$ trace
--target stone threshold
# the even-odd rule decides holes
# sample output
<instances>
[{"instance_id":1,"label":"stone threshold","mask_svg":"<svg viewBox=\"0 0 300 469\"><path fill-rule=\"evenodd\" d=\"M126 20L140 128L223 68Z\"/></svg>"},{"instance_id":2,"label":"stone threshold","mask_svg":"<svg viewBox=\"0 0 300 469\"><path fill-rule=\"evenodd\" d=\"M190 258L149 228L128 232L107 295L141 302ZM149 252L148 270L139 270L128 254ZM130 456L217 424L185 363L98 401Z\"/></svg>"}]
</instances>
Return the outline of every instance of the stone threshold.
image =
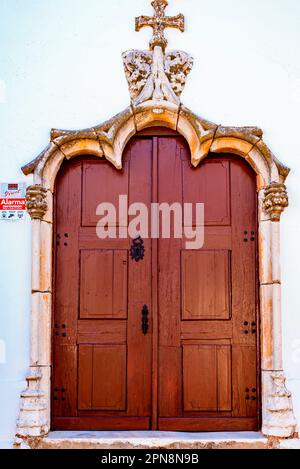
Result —
<instances>
[{"instance_id":1,"label":"stone threshold","mask_svg":"<svg viewBox=\"0 0 300 469\"><path fill-rule=\"evenodd\" d=\"M268 439L258 432L228 432L206 433L199 433L136 431L126 431L122 432L112 431L81 431L54 431L44 438L40 440L33 446L38 449L255 449L270 449L278 447L278 443Z\"/></svg>"}]
</instances>

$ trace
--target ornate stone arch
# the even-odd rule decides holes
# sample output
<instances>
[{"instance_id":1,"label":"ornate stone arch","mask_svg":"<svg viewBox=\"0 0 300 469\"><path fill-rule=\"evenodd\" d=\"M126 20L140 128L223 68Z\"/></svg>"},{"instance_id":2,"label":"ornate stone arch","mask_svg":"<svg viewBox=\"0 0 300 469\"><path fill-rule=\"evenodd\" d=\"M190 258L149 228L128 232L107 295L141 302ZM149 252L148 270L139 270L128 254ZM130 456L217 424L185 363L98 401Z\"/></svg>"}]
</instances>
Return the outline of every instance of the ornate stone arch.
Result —
<instances>
[{"instance_id":1,"label":"ornate stone arch","mask_svg":"<svg viewBox=\"0 0 300 469\"><path fill-rule=\"evenodd\" d=\"M282 361L281 292L280 259L280 217L288 202L287 190L284 184L290 170L278 161L264 142L262 130L256 127L228 127L214 124L196 115L180 103L179 97L184 85L186 77L192 66L192 59L185 53L177 51L167 54L159 40L154 38L150 52L140 51L130 51L122 55L131 95L131 105L118 115L98 126L79 131L52 130L49 145L37 158L22 168L25 175L33 174L33 185L27 189L27 207L32 220L32 294L30 371L27 378L28 387L21 395L20 414L17 426L17 436L25 439L45 437L50 429L51 331L52 273L53 198L55 178L64 159L70 159L79 155L90 154L106 159L118 169L122 168L122 154L127 142L137 132L147 127L164 126L177 131L186 139L190 147L192 164L196 166L210 153L233 153L245 159L257 173L259 236L259 266L261 334L262 432L269 437L292 437L296 431L296 424L293 414L291 395L286 389ZM155 0L154 4L168 4L163 0Z\"/></svg>"}]
</instances>

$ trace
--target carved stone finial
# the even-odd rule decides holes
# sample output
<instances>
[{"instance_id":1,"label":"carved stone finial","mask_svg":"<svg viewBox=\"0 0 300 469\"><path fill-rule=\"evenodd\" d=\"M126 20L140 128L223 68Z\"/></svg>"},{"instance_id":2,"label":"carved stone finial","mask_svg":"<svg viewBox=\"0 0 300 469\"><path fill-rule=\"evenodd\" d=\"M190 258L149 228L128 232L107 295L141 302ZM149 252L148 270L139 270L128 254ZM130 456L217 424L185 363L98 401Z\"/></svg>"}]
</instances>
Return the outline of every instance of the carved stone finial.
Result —
<instances>
[{"instance_id":1,"label":"carved stone finial","mask_svg":"<svg viewBox=\"0 0 300 469\"><path fill-rule=\"evenodd\" d=\"M288 198L287 190L285 185L281 183L272 182L265 190L264 209L271 217L271 220L275 222L279 222L281 215L286 207L289 205Z\"/></svg>"},{"instance_id":2,"label":"carved stone finial","mask_svg":"<svg viewBox=\"0 0 300 469\"><path fill-rule=\"evenodd\" d=\"M48 208L48 205L46 200L47 190L40 185L34 185L27 188L26 201L26 206L29 213L32 219L40 219L42 220Z\"/></svg>"},{"instance_id":3,"label":"carved stone finial","mask_svg":"<svg viewBox=\"0 0 300 469\"><path fill-rule=\"evenodd\" d=\"M150 49L154 50L155 46L160 46L164 51L167 46L168 42L164 35L164 30L169 27L178 29L184 33L184 16L181 14L173 17L169 17L165 16L165 10L168 5L168 0L155 0L151 3L155 11L155 15L153 17L143 16L136 18L136 31L140 31L144 27L148 26L153 28L153 36L150 42Z\"/></svg>"}]
</instances>

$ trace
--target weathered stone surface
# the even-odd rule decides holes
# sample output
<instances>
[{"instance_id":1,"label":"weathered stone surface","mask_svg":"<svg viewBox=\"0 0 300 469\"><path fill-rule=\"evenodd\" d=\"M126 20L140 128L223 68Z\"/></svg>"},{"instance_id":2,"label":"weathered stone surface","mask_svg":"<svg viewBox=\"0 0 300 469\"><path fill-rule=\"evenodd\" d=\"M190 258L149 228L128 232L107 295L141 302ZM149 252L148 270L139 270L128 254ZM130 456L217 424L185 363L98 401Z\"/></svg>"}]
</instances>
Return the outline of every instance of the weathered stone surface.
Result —
<instances>
[{"instance_id":1,"label":"weathered stone surface","mask_svg":"<svg viewBox=\"0 0 300 469\"><path fill-rule=\"evenodd\" d=\"M265 188L270 182L270 166L268 163L258 150L256 146L254 146L245 158L246 160L254 170L259 178L258 183L258 190L264 187Z\"/></svg>"},{"instance_id":2,"label":"weathered stone surface","mask_svg":"<svg viewBox=\"0 0 300 469\"><path fill-rule=\"evenodd\" d=\"M55 147L55 152L54 150L46 161L41 161L37 169L41 174L41 178L42 184L47 190L54 191L54 187L57 174L61 166L61 165L65 158L65 156L56 144Z\"/></svg>"},{"instance_id":3,"label":"weathered stone surface","mask_svg":"<svg viewBox=\"0 0 300 469\"><path fill-rule=\"evenodd\" d=\"M184 33L184 17L182 14L172 17L165 17L165 10L168 5L168 0L153 0L152 5L155 11L154 17L142 16L136 18L136 31L140 31L144 27L152 27L153 31L153 36L151 40L149 45L151 50L158 46L164 50L168 43L164 35L164 30L167 28L174 28L178 29Z\"/></svg>"},{"instance_id":4,"label":"weathered stone surface","mask_svg":"<svg viewBox=\"0 0 300 469\"><path fill-rule=\"evenodd\" d=\"M51 432L48 437L35 443L35 447L42 449L145 449L218 449L264 449L272 447L272 442L270 442L259 433L251 432L189 433L155 432L143 432L134 431L130 432Z\"/></svg>"},{"instance_id":5,"label":"weathered stone surface","mask_svg":"<svg viewBox=\"0 0 300 469\"><path fill-rule=\"evenodd\" d=\"M38 291L43 292L51 292L52 288L52 248L53 226L46 222L42 221L40 228L40 247L39 258L36 260L40 262L40 278L39 287Z\"/></svg>"},{"instance_id":6,"label":"weathered stone surface","mask_svg":"<svg viewBox=\"0 0 300 469\"><path fill-rule=\"evenodd\" d=\"M51 366L51 305L52 295L49 293L39 293L37 292L32 294L31 321L31 330L32 332L30 340L31 341L30 348L30 366Z\"/></svg>"},{"instance_id":7,"label":"weathered stone surface","mask_svg":"<svg viewBox=\"0 0 300 469\"><path fill-rule=\"evenodd\" d=\"M142 104L137 107L133 108L136 130L139 131L145 128L153 126L162 126L170 128L176 130L179 109L177 105L164 101L159 103L155 102L147 102Z\"/></svg>"},{"instance_id":8,"label":"weathered stone surface","mask_svg":"<svg viewBox=\"0 0 300 469\"><path fill-rule=\"evenodd\" d=\"M233 153L242 156L246 157L249 153L253 146L252 144L247 141L238 138L232 137L221 137L213 140L210 151L214 153Z\"/></svg>"},{"instance_id":9,"label":"weathered stone surface","mask_svg":"<svg viewBox=\"0 0 300 469\"><path fill-rule=\"evenodd\" d=\"M289 205L288 196L285 184L272 182L265 190L264 209L270 216L272 221L276 222L280 221L281 215L286 207Z\"/></svg>"},{"instance_id":10,"label":"weathered stone surface","mask_svg":"<svg viewBox=\"0 0 300 469\"><path fill-rule=\"evenodd\" d=\"M265 188L258 187L257 189L258 191L258 213L259 217L258 222L266 221L271 220L270 216L269 214L265 212L264 207L265 192Z\"/></svg>"},{"instance_id":11,"label":"weathered stone surface","mask_svg":"<svg viewBox=\"0 0 300 469\"><path fill-rule=\"evenodd\" d=\"M45 394L41 388L40 383L42 376L41 369L39 368L32 367L29 374L26 379L27 381L27 389L21 393L20 410L17 426L16 436L20 438L25 437L25 438L32 437L39 437L47 434L49 430L47 423L47 404L45 398Z\"/></svg>"},{"instance_id":12,"label":"weathered stone surface","mask_svg":"<svg viewBox=\"0 0 300 469\"><path fill-rule=\"evenodd\" d=\"M259 142L263 136L263 132L260 128L256 127L230 127L218 126L215 136L215 138L230 137L238 138L253 144L253 145Z\"/></svg>"},{"instance_id":13,"label":"weathered stone surface","mask_svg":"<svg viewBox=\"0 0 300 469\"><path fill-rule=\"evenodd\" d=\"M66 159L70 159L80 155L88 154L96 156L101 157L103 156L103 152L98 139L96 135L96 139L82 139L82 138L65 143L60 147Z\"/></svg>"},{"instance_id":14,"label":"weathered stone surface","mask_svg":"<svg viewBox=\"0 0 300 469\"><path fill-rule=\"evenodd\" d=\"M39 185L35 185L27 187L26 200L26 207L28 212L32 219L43 219L48 207L46 198L47 196L47 190L43 186Z\"/></svg>"},{"instance_id":15,"label":"weathered stone surface","mask_svg":"<svg viewBox=\"0 0 300 469\"><path fill-rule=\"evenodd\" d=\"M274 341L273 326L273 284L269 285L261 285L260 290L260 307L261 315L260 319L261 325L261 352L262 356L261 361L261 366L263 370L270 370L274 369L273 358Z\"/></svg>"},{"instance_id":16,"label":"weathered stone surface","mask_svg":"<svg viewBox=\"0 0 300 469\"><path fill-rule=\"evenodd\" d=\"M271 221L265 220L267 221L260 221L259 226L259 240L258 244L259 252L259 260L260 258L259 267L259 278L261 284L273 284L272 269L272 230Z\"/></svg>"},{"instance_id":17,"label":"weathered stone surface","mask_svg":"<svg viewBox=\"0 0 300 469\"><path fill-rule=\"evenodd\" d=\"M285 383L286 379L283 371L263 371L262 375L263 397L263 424L262 431L265 436L269 436L281 438L288 438L293 437L296 433L296 422L293 414L291 394L286 388Z\"/></svg>"},{"instance_id":18,"label":"weathered stone surface","mask_svg":"<svg viewBox=\"0 0 300 469\"><path fill-rule=\"evenodd\" d=\"M125 74L128 82L132 105L137 106L145 102L152 101L158 103L162 101L166 101L180 106L180 96L184 88L187 75L190 73L193 65L193 59L185 52L176 50L176 51L165 52L167 41L164 35L164 29L168 27L177 28L184 32L184 18L181 14L175 17L165 17L165 10L168 4L167 0L154 0L152 4L156 14L152 17L143 16L136 18L136 30L138 31L145 26L149 26L153 28L153 37L150 43L150 51L131 50L123 53L123 59Z\"/></svg>"},{"instance_id":19,"label":"weathered stone surface","mask_svg":"<svg viewBox=\"0 0 300 469\"><path fill-rule=\"evenodd\" d=\"M187 76L191 71L193 64L193 59L186 53L182 51L172 51L165 55L162 49L157 46L153 52L141 51L134 50L123 53L124 68L129 87L132 103L135 106L148 101L155 101L159 102L164 100L179 105L180 101L180 96L184 88Z\"/></svg>"},{"instance_id":20,"label":"weathered stone surface","mask_svg":"<svg viewBox=\"0 0 300 469\"><path fill-rule=\"evenodd\" d=\"M256 145L259 151L270 165L274 162L276 164L280 177L280 183L284 183L290 171L290 169L281 163L275 156L263 140L260 140Z\"/></svg>"},{"instance_id":21,"label":"weathered stone surface","mask_svg":"<svg viewBox=\"0 0 300 469\"><path fill-rule=\"evenodd\" d=\"M47 210L43 218L43 220L47 222L52 224L53 222L53 193L49 190L47 190L46 197Z\"/></svg>"}]
</instances>

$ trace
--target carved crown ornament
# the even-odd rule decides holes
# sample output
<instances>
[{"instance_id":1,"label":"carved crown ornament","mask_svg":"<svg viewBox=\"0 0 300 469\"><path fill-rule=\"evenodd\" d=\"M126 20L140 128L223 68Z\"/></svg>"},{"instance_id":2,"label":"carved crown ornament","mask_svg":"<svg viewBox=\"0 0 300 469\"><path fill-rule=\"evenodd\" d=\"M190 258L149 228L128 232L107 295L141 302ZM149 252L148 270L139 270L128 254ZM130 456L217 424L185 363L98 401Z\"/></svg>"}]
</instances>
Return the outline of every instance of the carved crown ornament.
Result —
<instances>
[{"instance_id":1,"label":"carved crown ornament","mask_svg":"<svg viewBox=\"0 0 300 469\"><path fill-rule=\"evenodd\" d=\"M39 156L22 168L25 175L34 173L36 182L52 190L55 176L63 159L68 159L81 154L92 154L99 157L104 157L118 169L122 169L122 157L125 146L131 137L144 128L154 126L164 126L179 132L188 142L191 153L191 164L196 167L211 152L230 152L245 158L261 178L260 188L266 188L264 204L264 209L274 221L278 221L282 212L288 203L286 191L283 185L290 170L278 161L264 142L262 129L255 127L229 127L215 124L200 117L182 104L181 97L187 78L193 67L193 59L187 52L167 49L168 42L165 36L165 28L175 28L184 33L185 27L184 15L180 14L176 16L165 16L168 0L153 0L151 3L154 10L153 16L140 16L136 18L136 31L149 26L153 31L148 50L129 50L122 54L125 73L130 93L131 103L125 110L101 124L84 130L52 130L50 144ZM28 209L33 218L41 218L46 210L46 201L42 190L30 189L28 196Z\"/></svg>"}]
</instances>

